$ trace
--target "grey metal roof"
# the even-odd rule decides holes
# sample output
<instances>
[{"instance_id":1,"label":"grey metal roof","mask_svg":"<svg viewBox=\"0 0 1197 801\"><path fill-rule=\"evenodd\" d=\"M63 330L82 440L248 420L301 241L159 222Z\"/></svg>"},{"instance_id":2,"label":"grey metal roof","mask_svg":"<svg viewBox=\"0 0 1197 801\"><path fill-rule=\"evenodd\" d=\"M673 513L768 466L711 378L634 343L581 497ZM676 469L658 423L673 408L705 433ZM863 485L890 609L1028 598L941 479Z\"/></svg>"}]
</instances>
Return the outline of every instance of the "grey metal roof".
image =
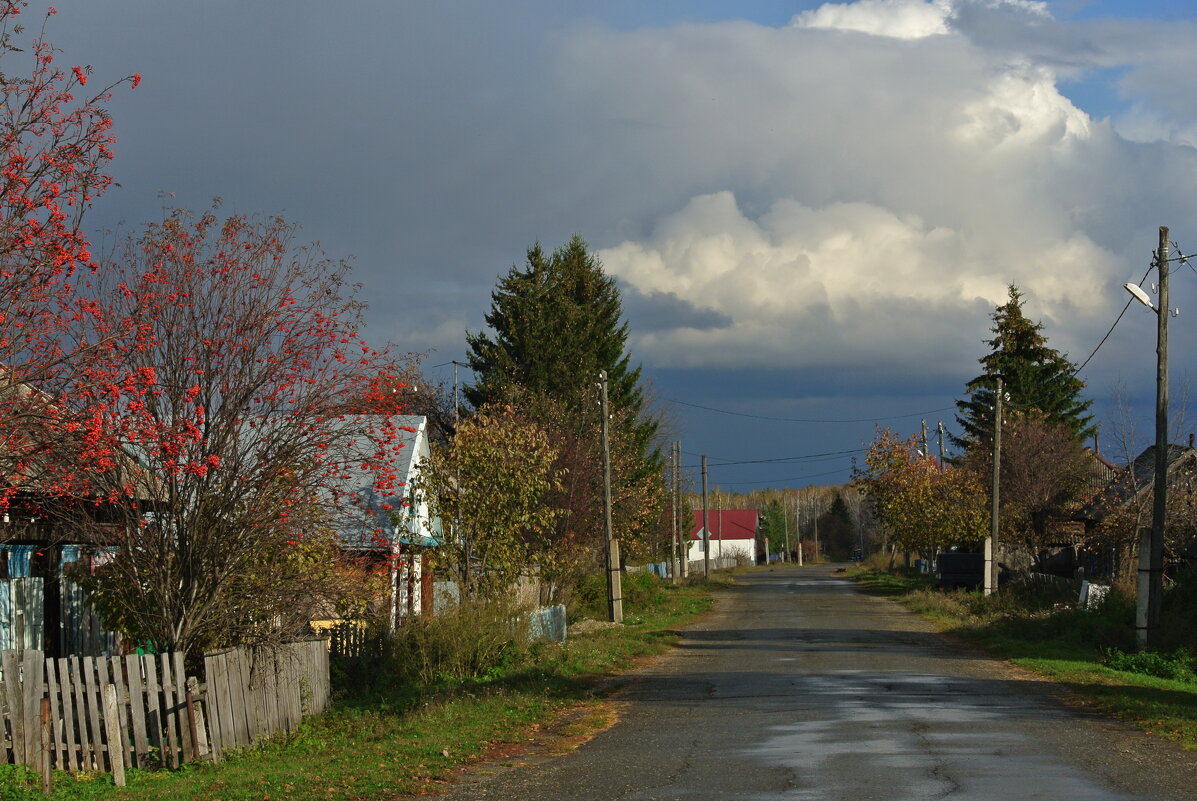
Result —
<instances>
[{"instance_id":1,"label":"grey metal roof","mask_svg":"<svg viewBox=\"0 0 1197 801\"><path fill-rule=\"evenodd\" d=\"M339 492L345 501L333 522L334 531L345 547L370 550L389 547L395 543L426 546L439 544L439 525L435 525L431 535L422 521L416 518L411 509L411 483L421 460L428 458L427 420L424 416L408 415L390 415L387 422L395 428L402 445L396 463L397 486L392 490L377 492L374 475L357 464L348 464ZM364 456L375 447L369 437L365 433L357 440L360 451ZM365 418L373 416L363 416L363 430L369 427Z\"/></svg>"}]
</instances>

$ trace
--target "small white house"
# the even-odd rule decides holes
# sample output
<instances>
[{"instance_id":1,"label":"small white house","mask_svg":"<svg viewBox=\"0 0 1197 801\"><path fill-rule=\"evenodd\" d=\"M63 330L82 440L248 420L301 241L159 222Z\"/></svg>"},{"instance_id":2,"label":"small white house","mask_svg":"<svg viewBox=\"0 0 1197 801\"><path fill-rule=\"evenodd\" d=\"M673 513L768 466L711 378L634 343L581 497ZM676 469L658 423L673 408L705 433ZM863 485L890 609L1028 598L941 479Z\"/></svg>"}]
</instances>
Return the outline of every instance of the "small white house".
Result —
<instances>
[{"instance_id":1,"label":"small white house","mask_svg":"<svg viewBox=\"0 0 1197 801\"><path fill-rule=\"evenodd\" d=\"M420 613L424 606L425 585L421 549L440 544L436 534L439 530L439 522L431 518L430 503L413 487L430 453L426 417L409 415L389 415L384 424L388 433L393 433L401 444L395 463L395 479L391 487L379 491L370 472L349 467L345 492L348 502L337 523L337 533L344 549L386 554L391 586L391 625L396 626L401 618ZM369 437L363 436L362 449L370 450ZM378 428L379 420L369 424Z\"/></svg>"},{"instance_id":2,"label":"small white house","mask_svg":"<svg viewBox=\"0 0 1197 801\"><path fill-rule=\"evenodd\" d=\"M751 564L756 560L759 517L757 510L708 510L706 514L710 529L709 541L711 558L740 558ZM704 524L704 514L702 510L695 510L692 516L689 538L688 561L698 561L704 559L704 549L708 541Z\"/></svg>"}]
</instances>

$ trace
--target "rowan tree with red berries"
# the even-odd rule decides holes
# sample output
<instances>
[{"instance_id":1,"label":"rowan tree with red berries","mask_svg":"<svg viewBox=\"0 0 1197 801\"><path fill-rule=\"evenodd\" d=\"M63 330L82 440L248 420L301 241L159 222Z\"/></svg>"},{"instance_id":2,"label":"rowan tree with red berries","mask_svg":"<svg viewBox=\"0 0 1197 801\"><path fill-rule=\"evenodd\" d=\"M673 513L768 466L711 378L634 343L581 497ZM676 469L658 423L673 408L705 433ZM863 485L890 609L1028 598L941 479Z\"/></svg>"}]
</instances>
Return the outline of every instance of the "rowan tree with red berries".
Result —
<instances>
[{"instance_id":1,"label":"rowan tree with red berries","mask_svg":"<svg viewBox=\"0 0 1197 801\"><path fill-rule=\"evenodd\" d=\"M0 0L0 512L7 514L11 502L22 489L54 494L63 490L45 471L60 440L69 435L64 424L70 408L57 393L90 354L72 351L69 335L87 306L78 304L77 281L97 268L90 243L80 227L85 213L113 182L107 170L113 155L112 122L106 107L115 86L126 81L136 86L141 76L133 75L99 89L88 85L91 69L83 66L61 67L60 54L45 37L45 20L30 34L21 23L26 4L23 0Z\"/></svg>"},{"instance_id":2,"label":"rowan tree with red berries","mask_svg":"<svg viewBox=\"0 0 1197 801\"><path fill-rule=\"evenodd\" d=\"M379 497L397 494L395 464L402 446L394 414L400 411L402 394L393 392L395 368L389 353L375 349L360 335L362 305L344 262L328 259L316 248L296 246L296 228L280 218L221 217L214 208L198 216L179 210L148 226L96 277L79 347L94 351L68 395L87 415L80 428L76 475L63 476L63 485L83 481L95 513L80 514L77 526L94 526L93 538L118 546L103 574L85 580L101 616L131 639L189 653L287 635L288 622L307 623L303 612L335 590L333 529L343 529L347 515L360 517L371 532L370 514L390 514L389 508L361 509L355 492L367 487Z\"/></svg>"}]
</instances>

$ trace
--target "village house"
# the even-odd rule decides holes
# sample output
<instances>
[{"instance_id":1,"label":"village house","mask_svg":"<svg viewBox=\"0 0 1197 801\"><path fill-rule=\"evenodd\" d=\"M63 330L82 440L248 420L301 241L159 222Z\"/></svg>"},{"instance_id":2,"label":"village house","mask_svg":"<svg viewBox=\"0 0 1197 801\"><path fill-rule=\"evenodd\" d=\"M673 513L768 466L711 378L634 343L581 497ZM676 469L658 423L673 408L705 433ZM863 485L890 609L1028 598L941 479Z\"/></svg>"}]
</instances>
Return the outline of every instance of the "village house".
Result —
<instances>
[{"instance_id":1,"label":"village house","mask_svg":"<svg viewBox=\"0 0 1197 801\"><path fill-rule=\"evenodd\" d=\"M433 599L431 571L425 569L424 551L439 544L440 521L433 518L428 500L416 489L421 469L430 457L428 422L425 416L393 415L388 417L388 426L394 430L402 443L395 465L396 471L393 487L380 491L370 470L351 470L343 488L346 501L334 524L335 534L347 552L358 554L376 570L386 570L389 578L389 617L392 628L400 625L405 618L430 611Z\"/></svg>"},{"instance_id":2,"label":"village house","mask_svg":"<svg viewBox=\"0 0 1197 801\"><path fill-rule=\"evenodd\" d=\"M710 529L710 555L712 559L731 558L746 564L752 564L756 561L759 514L757 510L742 510L720 509L707 511ZM703 561L707 542L702 510L693 511L689 535L688 561Z\"/></svg>"}]
</instances>

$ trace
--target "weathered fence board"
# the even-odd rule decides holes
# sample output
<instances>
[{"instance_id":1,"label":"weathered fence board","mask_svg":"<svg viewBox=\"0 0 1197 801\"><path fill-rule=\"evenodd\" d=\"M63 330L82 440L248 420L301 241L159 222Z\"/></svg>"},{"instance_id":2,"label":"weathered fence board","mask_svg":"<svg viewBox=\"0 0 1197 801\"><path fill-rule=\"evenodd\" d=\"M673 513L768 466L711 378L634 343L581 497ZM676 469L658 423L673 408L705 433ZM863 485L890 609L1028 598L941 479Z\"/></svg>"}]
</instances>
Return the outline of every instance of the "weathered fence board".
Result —
<instances>
[{"instance_id":1,"label":"weathered fence board","mask_svg":"<svg viewBox=\"0 0 1197 801\"><path fill-rule=\"evenodd\" d=\"M132 724L131 712L134 705L130 703L125 681L123 660L119 657L112 657L109 661L116 696L118 723L123 731L121 739L121 764L127 767L131 767L135 764L133 760L132 744L130 736Z\"/></svg>"},{"instance_id":2,"label":"weathered fence board","mask_svg":"<svg viewBox=\"0 0 1197 801\"><path fill-rule=\"evenodd\" d=\"M132 733L134 760L133 764L140 768L148 767L149 747L145 709L144 704L132 702L136 699L142 699L144 695L140 657L135 654L130 654L124 658L130 702L130 716L132 727Z\"/></svg>"},{"instance_id":3,"label":"weathered fence board","mask_svg":"<svg viewBox=\"0 0 1197 801\"><path fill-rule=\"evenodd\" d=\"M66 688L70 686L69 672L66 659L48 660L53 663L53 671L56 678L55 687L51 696L52 714L55 714L55 739L64 753L57 764L67 770L79 770L80 766L73 722L75 718L74 707L70 692ZM58 712L52 712L56 707Z\"/></svg>"},{"instance_id":4,"label":"weathered fence board","mask_svg":"<svg viewBox=\"0 0 1197 801\"><path fill-rule=\"evenodd\" d=\"M5 740L6 754L11 753L11 758L6 758L4 763L18 763L24 761L24 739L23 728L24 722L23 705L20 693L21 686L18 680L19 668L17 651L5 651L0 654L0 669L4 678L3 692L0 692L0 698L3 702L3 711L8 724Z\"/></svg>"},{"instance_id":5,"label":"weathered fence board","mask_svg":"<svg viewBox=\"0 0 1197 801\"><path fill-rule=\"evenodd\" d=\"M184 661L182 653L175 652L170 655L174 691L176 724L179 730L180 752L180 762L196 760L197 756L196 746L192 738L192 727L188 715L194 715L194 708L189 713L186 696L186 681Z\"/></svg>"}]
</instances>

